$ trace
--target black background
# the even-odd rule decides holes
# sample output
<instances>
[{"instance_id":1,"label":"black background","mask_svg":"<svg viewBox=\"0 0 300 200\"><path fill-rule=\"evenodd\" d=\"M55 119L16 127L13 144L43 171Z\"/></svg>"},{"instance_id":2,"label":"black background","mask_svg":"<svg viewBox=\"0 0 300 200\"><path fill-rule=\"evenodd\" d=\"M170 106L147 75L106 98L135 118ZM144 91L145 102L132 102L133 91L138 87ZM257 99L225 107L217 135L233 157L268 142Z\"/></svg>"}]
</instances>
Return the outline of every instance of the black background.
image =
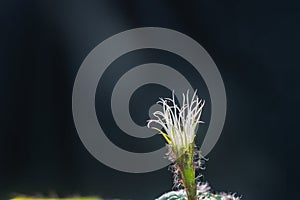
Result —
<instances>
[{"instance_id":1,"label":"black background","mask_svg":"<svg viewBox=\"0 0 300 200\"><path fill-rule=\"evenodd\" d=\"M294 109L292 104L299 94L296 82L299 71L296 62L299 57L299 4L285 1L154 1L100 1L92 0L78 1L18 1L1 1L1 47L0 98L1 123L0 138L0 198L6 199L15 194L37 195L36 194L65 196L74 195L97 195L107 198L119 198L139 200L150 200L171 189L172 185L171 173L166 168L146 174L130 174L117 171L105 166L92 157L81 143L74 126L71 107L72 88L77 71L83 60L94 47L107 38L117 33L133 28L148 26L163 27L179 31L198 41L209 53L217 65L224 81L228 102L227 118L221 137L212 152L208 155L210 159L204 172L204 180L208 180L215 191L235 191L245 199L263 200L268 199L287 199L286 183L287 179L286 159L287 135L298 130L290 130L291 125L296 123L297 116L287 112ZM165 88L152 85L140 88L133 97L131 105L133 118L140 124L146 118L147 107L150 102L144 97L163 96L170 91ZM97 112L110 116L108 107L102 105L102 101L109 102L109 92L114 82L123 70L121 61L117 62L99 84L96 101ZM123 148L135 151L147 151L164 144L162 138L154 136L154 147L150 140L133 139L123 133L108 135L112 141ZM181 61L167 54L161 59L163 53L146 51L142 53L140 64L155 60L171 65ZM100 122L108 129L115 130L115 123L108 118L105 122ZM138 59L133 57L126 57L123 63L129 63ZM209 109L203 117L208 119ZM193 72L185 71L187 76Z\"/></svg>"}]
</instances>

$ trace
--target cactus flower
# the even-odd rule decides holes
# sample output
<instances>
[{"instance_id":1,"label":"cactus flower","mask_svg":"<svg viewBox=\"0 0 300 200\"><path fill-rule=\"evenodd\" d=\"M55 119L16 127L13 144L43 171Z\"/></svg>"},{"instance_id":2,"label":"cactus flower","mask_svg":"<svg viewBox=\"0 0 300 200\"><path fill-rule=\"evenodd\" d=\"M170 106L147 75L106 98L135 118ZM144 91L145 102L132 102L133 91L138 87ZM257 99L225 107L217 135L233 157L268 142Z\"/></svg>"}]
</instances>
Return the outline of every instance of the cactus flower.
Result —
<instances>
[{"instance_id":1,"label":"cactus flower","mask_svg":"<svg viewBox=\"0 0 300 200\"><path fill-rule=\"evenodd\" d=\"M183 94L183 102L181 107L177 105L175 101L174 92L173 93L172 98L160 98L159 104L161 104L163 108L163 111L157 111L152 114L155 118L148 121L148 127L157 130L165 139L168 145L169 150L168 157L172 162L175 162L181 177L183 185L184 185L188 200L193 200L197 199L197 187L195 177L195 173L196 167L194 163L194 147L195 149L194 141L196 134L196 128L199 123L203 123L200 119L202 113L202 109L205 102L197 97L196 92L193 95L191 99L189 99L189 93L187 90L187 94ZM156 127L150 126L153 122L162 126L163 131Z\"/></svg>"}]
</instances>

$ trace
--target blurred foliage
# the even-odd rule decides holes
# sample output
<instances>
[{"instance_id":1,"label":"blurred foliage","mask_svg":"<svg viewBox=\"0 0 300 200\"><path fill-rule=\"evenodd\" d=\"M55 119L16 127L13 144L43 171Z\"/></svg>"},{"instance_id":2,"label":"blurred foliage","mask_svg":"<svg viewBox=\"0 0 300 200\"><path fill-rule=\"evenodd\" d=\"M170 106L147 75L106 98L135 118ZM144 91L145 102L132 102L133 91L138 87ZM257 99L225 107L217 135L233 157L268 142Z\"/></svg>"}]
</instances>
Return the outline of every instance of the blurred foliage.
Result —
<instances>
[{"instance_id":1,"label":"blurred foliage","mask_svg":"<svg viewBox=\"0 0 300 200\"><path fill-rule=\"evenodd\" d=\"M100 198L94 197L78 197L62 198L47 198L31 197L16 197L11 199L12 200L105 200Z\"/></svg>"}]
</instances>

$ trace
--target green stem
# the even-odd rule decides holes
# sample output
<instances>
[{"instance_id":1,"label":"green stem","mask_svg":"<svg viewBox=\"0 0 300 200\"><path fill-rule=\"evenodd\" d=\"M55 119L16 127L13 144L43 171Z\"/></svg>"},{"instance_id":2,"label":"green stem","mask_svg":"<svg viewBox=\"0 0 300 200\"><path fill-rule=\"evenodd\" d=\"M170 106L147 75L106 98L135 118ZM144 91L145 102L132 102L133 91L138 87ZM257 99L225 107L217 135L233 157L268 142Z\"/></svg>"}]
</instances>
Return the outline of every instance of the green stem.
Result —
<instances>
[{"instance_id":1,"label":"green stem","mask_svg":"<svg viewBox=\"0 0 300 200\"><path fill-rule=\"evenodd\" d=\"M191 144L189 148L177 161L179 168L180 166L180 171L183 183L187 194L188 200L196 200L197 198L196 193L197 187L196 189L195 176L195 169L193 160L194 154L194 144Z\"/></svg>"}]
</instances>

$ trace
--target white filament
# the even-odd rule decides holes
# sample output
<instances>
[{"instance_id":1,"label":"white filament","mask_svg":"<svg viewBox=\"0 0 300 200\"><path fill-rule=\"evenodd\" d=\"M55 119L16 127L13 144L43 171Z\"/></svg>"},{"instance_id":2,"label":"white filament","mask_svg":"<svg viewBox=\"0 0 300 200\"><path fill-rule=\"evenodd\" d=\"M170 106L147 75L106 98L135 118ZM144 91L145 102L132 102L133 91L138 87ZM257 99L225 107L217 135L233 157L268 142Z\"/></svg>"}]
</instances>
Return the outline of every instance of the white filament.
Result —
<instances>
[{"instance_id":1,"label":"white filament","mask_svg":"<svg viewBox=\"0 0 300 200\"><path fill-rule=\"evenodd\" d=\"M199 123L204 123L200 119L205 101L198 98L196 94L197 90L189 101L189 91L185 94L183 94L183 102L181 108L176 104L174 94L174 90L171 98L161 98L157 103L162 105L164 111L155 111L153 114L155 118L148 121L148 128L159 129L155 127L150 127L150 123L156 123L162 126L164 130L170 141L170 144L174 150L174 148L179 149L184 149L188 148L190 144L194 142L194 140L196 133L196 128Z\"/></svg>"}]
</instances>

